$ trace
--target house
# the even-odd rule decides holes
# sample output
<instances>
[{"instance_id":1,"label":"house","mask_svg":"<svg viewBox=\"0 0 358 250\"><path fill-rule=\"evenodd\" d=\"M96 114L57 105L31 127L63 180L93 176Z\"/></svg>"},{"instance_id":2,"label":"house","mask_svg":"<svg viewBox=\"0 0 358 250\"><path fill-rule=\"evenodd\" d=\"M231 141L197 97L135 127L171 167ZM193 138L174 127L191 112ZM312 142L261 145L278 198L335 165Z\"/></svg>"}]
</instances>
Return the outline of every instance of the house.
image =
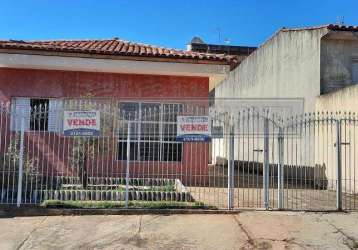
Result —
<instances>
[{"instance_id":1,"label":"house","mask_svg":"<svg viewBox=\"0 0 358 250\"><path fill-rule=\"evenodd\" d=\"M230 55L234 55L236 56L239 63L257 49L257 47L249 46L228 45L226 44L210 44L206 43L199 37L193 37L189 44L187 46L187 51L190 51L204 53L221 54Z\"/></svg>"},{"instance_id":2,"label":"house","mask_svg":"<svg viewBox=\"0 0 358 250\"><path fill-rule=\"evenodd\" d=\"M247 57L258 48L250 46L244 46L217 44L210 44L206 43L199 37L193 37L189 44L187 46L187 51L198 52L203 53L222 54L234 56L236 57L237 64L233 65L235 67L239 64ZM211 96L213 97L214 95L215 86L214 85L210 85Z\"/></svg>"},{"instance_id":3,"label":"house","mask_svg":"<svg viewBox=\"0 0 358 250\"><path fill-rule=\"evenodd\" d=\"M40 41L0 40L0 99L4 107L10 102L11 109L2 112L2 121L1 152L6 152L10 145L10 138L20 131L20 121L24 116L25 142L25 155L36 155L37 165L32 167L43 176L75 176L75 171L69 161L70 155L71 139L63 136L63 111L81 108L91 96L92 108L106 110L112 119L119 109L128 113L138 122L148 118L142 116L149 110L157 113L153 122L146 125L151 131L152 136L142 138L138 123L133 125L130 148L131 170L131 177L152 178L179 178L185 183L197 182L207 170L208 154L192 154L192 148L205 153L208 149L207 145L175 142L176 127L172 125L183 105L190 103L195 106L194 99L205 100L200 104L207 108L207 99L209 92L209 87L224 79L226 75L237 63L236 58L232 56L177 50L130 42L115 38L106 40L74 40ZM106 141L111 149L106 153L99 153L91 169L87 169L87 175L105 177L124 177L127 157L127 133L120 136L116 134ZM35 114L45 108L46 114L40 117ZM140 127L145 131L145 124ZM72 108L71 103L77 103Z\"/></svg>"}]
</instances>

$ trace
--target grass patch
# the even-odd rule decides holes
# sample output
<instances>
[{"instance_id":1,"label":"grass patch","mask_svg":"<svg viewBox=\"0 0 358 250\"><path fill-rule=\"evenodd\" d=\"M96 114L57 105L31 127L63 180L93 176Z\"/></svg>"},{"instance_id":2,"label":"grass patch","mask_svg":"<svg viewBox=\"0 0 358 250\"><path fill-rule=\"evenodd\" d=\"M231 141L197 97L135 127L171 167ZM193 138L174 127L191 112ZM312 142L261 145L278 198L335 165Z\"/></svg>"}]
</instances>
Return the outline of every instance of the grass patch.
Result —
<instances>
[{"instance_id":1,"label":"grass patch","mask_svg":"<svg viewBox=\"0 0 358 250\"><path fill-rule=\"evenodd\" d=\"M83 208L102 209L125 208L125 201L71 201L51 200L47 200L40 204L42 207L51 208ZM188 202L166 201L128 201L128 208L136 208L159 209L165 209L169 208L174 209L217 209L213 206L208 206L201 202Z\"/></svg>"}]
</instances>

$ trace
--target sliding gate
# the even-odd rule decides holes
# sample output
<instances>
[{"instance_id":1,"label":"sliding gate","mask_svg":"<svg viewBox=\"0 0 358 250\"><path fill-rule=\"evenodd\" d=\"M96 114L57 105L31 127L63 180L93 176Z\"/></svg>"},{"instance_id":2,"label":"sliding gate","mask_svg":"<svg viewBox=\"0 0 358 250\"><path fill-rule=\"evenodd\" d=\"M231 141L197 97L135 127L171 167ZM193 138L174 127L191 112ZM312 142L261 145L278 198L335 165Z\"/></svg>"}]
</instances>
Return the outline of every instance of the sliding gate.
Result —
<instances>
[{"instance_id":1,"label":"sliding gate","mask_svg":"<svg viewBox=\"0 0 358 250\"><path fill-rule=\"evenodd\" d=\"M0 129L0 204L15 205L62 204L71 202L77 206L94 207L199 208L220 209L238 209L242 208L304 210L356 210L358 206L357 193L358 188L357 173L358 169L356 139L357 117L351 114L339 113L335 114L327 113L308 114L283 120L279 115L252 109L230 111L210 108L207 101L185 103L181 100L162 101L92 100L63 100L56 103L42 104L27 102L1 104ZM177 141L178 116L191 116L208 117L211 129L211 141ZM71 112L78 112L82 115L95 115L88 123L99 122L98 132L92 134L85 130L78 134L66 134L66 121Z\"/></svg>"}]
</instances>

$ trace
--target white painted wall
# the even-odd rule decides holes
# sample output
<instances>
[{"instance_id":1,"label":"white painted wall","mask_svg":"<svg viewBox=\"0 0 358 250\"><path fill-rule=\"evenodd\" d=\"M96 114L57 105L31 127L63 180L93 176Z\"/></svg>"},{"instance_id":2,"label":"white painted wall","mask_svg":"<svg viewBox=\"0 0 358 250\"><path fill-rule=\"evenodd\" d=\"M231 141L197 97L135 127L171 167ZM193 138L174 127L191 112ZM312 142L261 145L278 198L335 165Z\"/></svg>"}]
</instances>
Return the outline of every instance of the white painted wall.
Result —
<instances>
[{"instance_id":1,"label":"white painted wall","mask_svg":"<svg viewBox=\"0 0 358 250\"><path fill-rule=\"evenodd\" d=\"M351 193L358 193L358 118L358 85L351 85L353 86L346 87L338 91L323 95L316 99L316 110L319 111L339 112L339 110L344 117L344 112L346 112L346 116L351 117L351 120L342 121L341 128L341 135L342 141L347 143L341 146L342 154L342 174L343 178L342 187L344 192ZM327 164L336 166L336 157L328 158ZM326 173L331 180L336 178L336 171ZM335 152L336 148L331 144L331 151ZM322 158L322 153L317 156Z\"/></svg>"},{"instance_id":2,"label":"white painted wall","mask_svg":"<svg viewBox=\"0 0 358 250\"><path fill-rule=\"evenodd\" d=\"M218 107L226 104L224 98L257 99L252 105L256 107L258 98L263 102L260 107L267 105L272 108L275 112L280 114L285 110L297 110L297 100L303 100L299 114L304 111L309 112L314 111L315 99L320 93L320 46L321 37L328 32L324 27L323 29L301 30L282 30L278 32L261 46L241 63L235 70L233 70L223 82L215 88L215 98L222 98L215 101L215 106ZM215 144L213 148L223 148L224 145ZM288 115L295 115L294 111ZM241 104L235 104L236 108ZM245 105L250 106L247 102Z\"/></svg>"},{"instance_id":3,"label":"white painted wall","mask_svg":"<svg viewBox=\"0 0 358 250\"><path fill-rule=\"evenodd\" d=\"M348 111L354 112L358 115L358 85L353 85L344 88L338 91L323 95L320 96L316 98L316 100L315 107L317 111L345 111L350 112Z\"/></svg>"},{"instance_id":4,"label":"white painted wall","mask_svg":"<svg viewBox=\"0 0 358 250\"><path fill-rule=\"evenodd\" d=\"M314 111L315 98L320 95L320 41L322 36L327 33L327 29L317 29L315 30L300 30L280 31L276 34L248 57L234 70L229 75L215 90L215 97L256 98L304 98L304 111Z\"/></svg>"},{"instance_id":5,"label":"white painted wall","mask_svg":"<svg viewBox=\"0 0 358 250\"><path fill-rule=\"evenodd\" d=\"M353 42L352 33L348 34L341 32L337 33L336 40L326 36L328 32L325 28L317 29L280 31L241 63L215 90L215 96L221 98L276 98L280 99L291 98L304 98L304 112L310 112L326 110L351 110L358 113L358 86L345 87L352 84L351 75L352 59L358 56L358 49L357 42ZM320 131L316 130L308 135L286 139L287 145L294 145L298 143L296 147L285 153L285 164L292 164L312 166L319 165L326 167L322 177L328 179L330 188L334 189L336 176L335 139L334 127L326 125L320 125ZM354 155L358 155L358 150L351 141L351 146L344 146L342 159L344 163L342 170L344 179L343 188L345 192L358 192L358 157L353 158ZM347 87L336 92L321 96L321 88L330 91L334 91L338 88ZM351 137L358 146L358 122L356 128L356 136ZM241 159L245 156L235 155L236 159ZM224 148L223 145L216 144L216 148ZM346 136L348 132L343 132L342 136ZM349 133L354 133L352 126ZM219 99L216 105L222 104ZM352 179L354 171L356 179ZM321 178L316 173L315 178ZM249 152L253 151L247 146ZM351 41L347 40L350 36Z\"/></svg>"}]
</instances>

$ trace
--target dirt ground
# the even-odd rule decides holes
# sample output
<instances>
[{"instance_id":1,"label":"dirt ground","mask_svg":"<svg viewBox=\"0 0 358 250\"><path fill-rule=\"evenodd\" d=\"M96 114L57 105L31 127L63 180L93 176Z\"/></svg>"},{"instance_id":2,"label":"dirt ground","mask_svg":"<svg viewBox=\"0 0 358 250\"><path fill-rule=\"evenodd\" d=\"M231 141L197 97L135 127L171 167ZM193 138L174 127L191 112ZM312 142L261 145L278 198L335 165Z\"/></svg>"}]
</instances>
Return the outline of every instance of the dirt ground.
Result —
<instances>
[{"instance_id":1,"label":"dirt ground","mask_svg":"<svg viewBox=\"0 0 358 250\"><path fill-rule=\"evenodd\" d=\"M0 249L137 249L358 249L358 213L316 213L248 211L233 215L152 215L96 216L65 216L43 217L27 217L5 218L0 219Z\"/></svg>"},{"instance_id":2,"label":"dirt ground","mask_svg":"<svg viewBox=\"0 0 358 250\"><path fill-rule=\"evenodd\" d=\"M336 209L336 194L334 191L324 190L302 189L284 189L284 200L283 205L285 210L299 210L332 211ZM188 187L189 191L196 201L200 201L219 208L227 208L227 188L199 187ZM264 208L263 200L264 194L262 188L234 188L234 208ZM344 210L358 210L358 195L344 194L342 196L342 205ZM277 189L269 189L270 202L269 206L273 209L278 209L278 200Z\"/></svg>"}]
</instances>

